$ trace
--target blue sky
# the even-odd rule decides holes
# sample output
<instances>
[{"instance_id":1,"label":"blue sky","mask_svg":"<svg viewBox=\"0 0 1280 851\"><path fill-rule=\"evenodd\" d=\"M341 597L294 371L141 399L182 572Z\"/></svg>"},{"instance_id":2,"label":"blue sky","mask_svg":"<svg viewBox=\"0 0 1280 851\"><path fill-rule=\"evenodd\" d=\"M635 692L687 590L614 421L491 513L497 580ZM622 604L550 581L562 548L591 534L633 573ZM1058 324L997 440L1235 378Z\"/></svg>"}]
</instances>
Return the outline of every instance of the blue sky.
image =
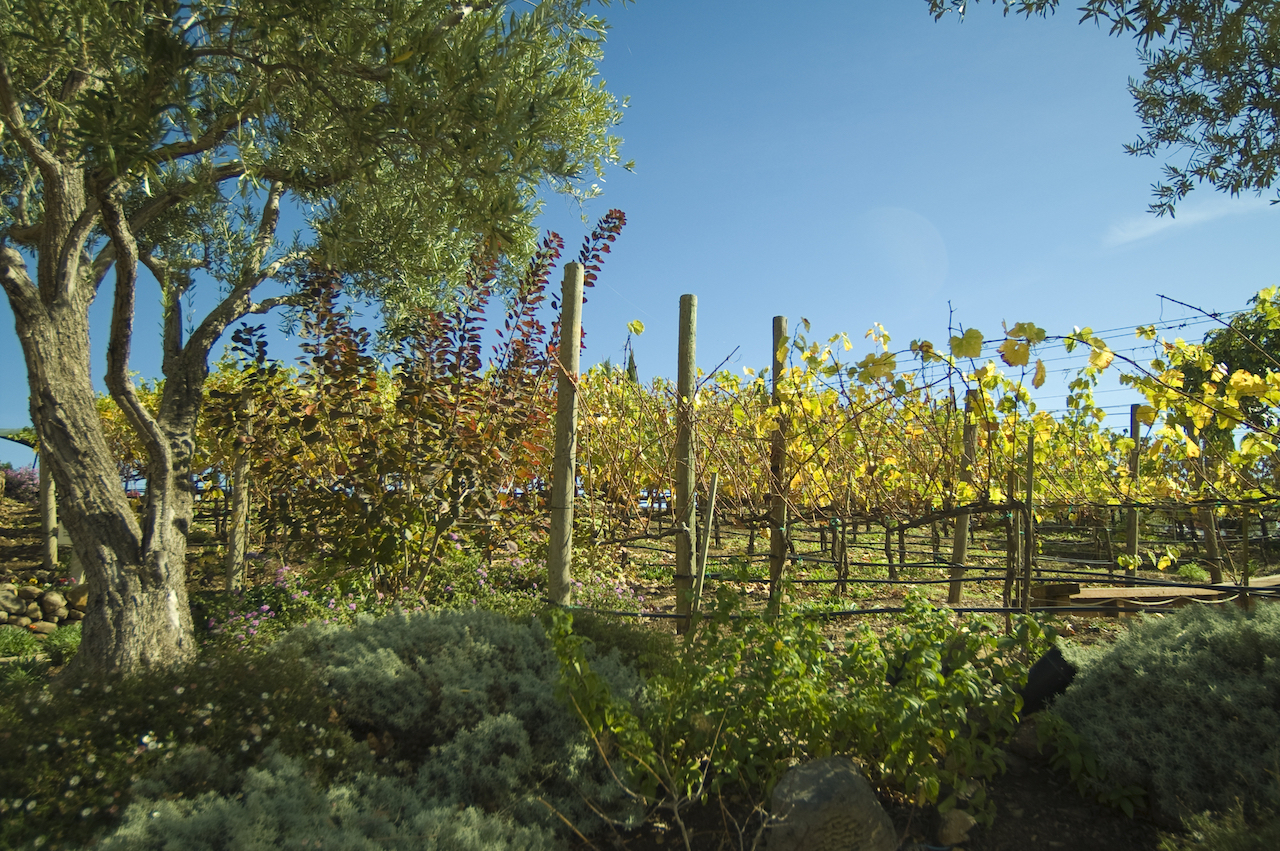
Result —
<instances>
[{"instance_id":1,"label":"blue sky","mask_svg":"<svg viewBox=\"0 0 1280 851\"><path fill-rule=\"evenodd\" d=\"M1157 219L1145 211L1163 160L1130 157L1121 148L1141 131L1125 81L1142 72L1133 39L1110 36L1068 9L1047 20L1001 16L998 5L974 4L964 22L932 20L924 0L816 0L802 4L673 0L642 0L602 10L612 26L601 73L612 91L631 98L620 133L636 171L607 174L605 194L582 212L551 196L542 223L564 235L570 257L592 221L614 206L629 218L584 311L589 363L620 358L628 320L640 319L648 329L634 344L642 376L675 375L678 296L694 292L699 298L698 363L709 370L739 347L732 369L766 365L772 315L811 319L814 337L847 331L864 351L863 333L877 321L903 346L916 337L945 342L949 322L998 335L1001 322L1034 321L1054 335L1077 325L1109 330L1195 315L1156 297L1159 293L1211 310L1238 310L1256 290L1280 283L1280 209L1252 196L1234 199L1201 187L1180 205L1177 219ZM27 425L26 376L7 303L0 308L0 428ZM133 368L146 377L158 376L157 311L149 306L138 315ZM31 453L0 440L0 461L28 462ZM1054 349L1044 356L1059 373L1079 364ZM1210 326L1200 322L1169 334L1197 340ZM1061 380L1045 388L1044 405L1060 407ZM1132 398L1119 390L1099 397L1108 405L1125 406ZM1122 329L1110 335L1117 350L1136 345ZM105 321L95 337L101 375Z\"/></svg>"}]
</instances>

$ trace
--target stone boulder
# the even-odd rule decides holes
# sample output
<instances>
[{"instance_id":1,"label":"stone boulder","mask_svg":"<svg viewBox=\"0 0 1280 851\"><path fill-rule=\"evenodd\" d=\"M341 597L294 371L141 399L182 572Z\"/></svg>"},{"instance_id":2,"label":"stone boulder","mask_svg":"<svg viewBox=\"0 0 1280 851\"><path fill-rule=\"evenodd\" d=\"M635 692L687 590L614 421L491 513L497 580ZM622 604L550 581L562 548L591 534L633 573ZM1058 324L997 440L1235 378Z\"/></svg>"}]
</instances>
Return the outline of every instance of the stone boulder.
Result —
<instances>
[{"instance_id":1,"label":"stone boulder","mask_svg":"<svg viewBox=\"0 0 1280 851\"><path fill-rule=\"evenodd\" d=\"M65 597L57 591L51 590L42 594L38 599L39 606L46 619L49 619L51 615L61 609L64 611L63 617L65 617L65 611L67 606L67 602Z\"/></svg>"},{"instance_id":2,"label":"stone boulder","mask_svg":"<svg viewBox=\"0 0 1280 851\"><path fill-rule=\"evenodd\" d=\"M66 601L67 608L83 611L86 609L88 600L88 588L86 584L78 584L69 586L62 591Z\"/></svg>"},{"instance_id":3,"label":"stone boulder","mask_svg":"<svg viewBox=\"0 0 1280 851\"><path fill-rule=\"evenodd\" d=\"M8 614L17 615L25 614L27 602L18 596L16 586L9 584L0 586L0 610Z\"/></svg>"},{"instance_id":4,"label":"stone boulder","mask_svg":"<svg viewBox=\"0 0 1280 851\"><path fill-rule=\"evenodd\" d=\"M855 763L847 757L829 757L792 768L780 779L773 792L771 814L779 821L770 831L767 843L768 851L894 851L898 844L893 824L879 802L869 782Z\"/></svg>"}]
</instances>

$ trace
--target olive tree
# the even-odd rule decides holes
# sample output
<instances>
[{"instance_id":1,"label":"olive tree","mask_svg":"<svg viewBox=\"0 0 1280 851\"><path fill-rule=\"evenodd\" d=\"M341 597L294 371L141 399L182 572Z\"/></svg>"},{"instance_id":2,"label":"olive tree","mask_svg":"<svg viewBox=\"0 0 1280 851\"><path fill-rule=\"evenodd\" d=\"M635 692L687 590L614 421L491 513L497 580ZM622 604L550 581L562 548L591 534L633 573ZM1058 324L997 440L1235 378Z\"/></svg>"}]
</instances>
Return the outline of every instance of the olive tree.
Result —
<instances>
[{"instance_id":1,"label":"olive tree","mask_svg":"<svg viewBox=\"0 0 1280 851\"><path fill-rule=\"evenodd\" d=\"M125 675L146 667L178 665L195 651L185 587L185 546L192 519L194 437L211 347L240 318L298 302L300 271L317 265L339 274L352 293L381 302L389 328L426 306L459 296L455 283L473 257L522 259L532 252L537 190L548 185L584 198L597 191L598 174L618 160L620 105L597 77L606 26L586 11L587 0L546 0L510 11L503 2L426 0L0 0L0 281L12 307L29 377L31 417L61 496L62 515L87 576L90 603L75 675ZM90 364L89 306L98 298L111 299L105 384L147 450L147 500L141 521L129 506L98 415ZM139 400L129 374L135 301L153 288L141 269L154 278L164 310L161 335L163 388L154 412ZM215 291L214 306L202 315L183 314L196 285ZM296 236L280 236L281 216L291 208L306 221Z\"/></svg>"},{"instance_id":2,"label":"olive tree","mask_svg":"<svg viewBox=\"0 0 1280 851\"><path fill-rule=\"evenodd\" d=\"M1263 0L1083 0L1081 20L1107 24L1112 35L1131 33L1136 37L1145 68L1142 79L1129 81L1144 133L1125 149L1134 155L1154 156L1166 148L1186 154L1182 165L1166 163L1164 179L1155 186L1151 212L1174 214L1176 205L1201 181L1234 195L1247 191L1262 193L1273 186L1280 168L1280 83L1280 2ZM1057 9L1060 0L1002 0L1005 13L1048 15ZM927 0L936 20L953 11L963 15L969 0Z\"/></svg>"}]
</instances>

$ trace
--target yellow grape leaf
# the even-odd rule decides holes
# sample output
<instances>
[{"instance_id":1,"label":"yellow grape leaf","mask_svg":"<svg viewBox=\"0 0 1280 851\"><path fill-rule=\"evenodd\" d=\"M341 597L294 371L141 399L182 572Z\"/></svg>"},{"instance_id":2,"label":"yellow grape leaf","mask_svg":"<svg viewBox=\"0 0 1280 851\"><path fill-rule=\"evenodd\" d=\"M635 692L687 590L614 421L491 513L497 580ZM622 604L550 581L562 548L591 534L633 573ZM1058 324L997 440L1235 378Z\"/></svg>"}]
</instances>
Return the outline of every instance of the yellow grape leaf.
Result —
<instances>
[{"instance_id":1,"label":"yellow grape leaf","mask_svg":"<svg viewBox=\"0 0 1280 851\"><path fill-rule=\"evenodd\" d=\"M1150 426L1154 425L1156 413L1156 409L1148 405L1140 405L1137 410L1137 414L1139 422L1145 425Z\"/></svg>"},{"instance_id":2,"label":"yellow grape leaf","mask_svg":"<svg viewBox=\"0 0 1280 851\"><path fill-rule=\"evenodd\" d=\"M629 333L635 336L639 336L643 334L645 329L645 326L643 322L639 320L633 320L627 323L627 328Z\"/></svg>"},{"instance_id":3,"label":"yellow grape leaf","mask_svg":"<svg viewBox=\"0 0 1280 851\"><path fill-rule=\"evenodd\" d=\"M1104 370L1114 361L1114 353L1107 347L1105 343L1099 340L1093 344L1094 346L1089 358L1089 365L1097 369Z\"/></svg>"},{"instance_id":4,"label":"yellow grape leaf","mask_svg":"<svg viewBox=\"0 0 1280 851\"><path fill-rule=\"evenodd\" d=\"M1267 392L1267 381L1244 370L1237 370L1230 378L1229 385L1237 396L1258 396Z\"/></svg>"},{"instance_id":5,"label":"yellow grape leaf","mask_svg":"<svg viewBox=\"0 0 1280 851\"><path fill-rule=\"evenodd\" d=\"M1156 329L1154 325L1148 325L1144 326L1137 326L1135 329L1135 336L1141 339L1150 340L1154 340L1157 335Z\"/></svg>"},{"instance_id":6,"label":"yellow grape leaf","mask_svg":"<svg viewBox=\"0 0 1280 851\"><path fill-rule=\"evenodd\" d=\"M950 338L950 348L953 356L959 358L975 358L980 356L982 344L984 338L982 333L976 329L970 328L964 332L962 337L954 336Z\"/></svg>"},{"instance_id":7,"label":"yellow grape leaf","mask_svg":"<svg viewBox=\"0 0 1280 851\"><path fill-rule=\"evenodd\" d=\"M1037 358L1035 372L1032 380L1032 384L1034 388L1038 389L1044 385L1047 375L1047 371L1044 362Z\"/></svg>"},{"instance_id":8,"label":"yellow grape leaf","mask_svg":"<svg viewBox=\"0 0 1280 851\"><path fill-rule=\"evenodd\" d=\"M1011 329L1007 330L1007 336L1017 338L1024 339L1031 344L1037 344L1044 341L1046 337L1046 333L1044 329L1037 326L1033 323L1027 322L1019 322Z\"/></svg>"},{"instance_id":9,"label":"yellow grape leaf","mask_svg":"<svg viewBox=\"0 0 1280 851\"><path fill-rule=\"evenodd\" d=\"M1026 343L1008 337L998 348L1001 358L1007 366L1025 366L1029 363L1030 346Z\"/></svg>"}]
</instances>

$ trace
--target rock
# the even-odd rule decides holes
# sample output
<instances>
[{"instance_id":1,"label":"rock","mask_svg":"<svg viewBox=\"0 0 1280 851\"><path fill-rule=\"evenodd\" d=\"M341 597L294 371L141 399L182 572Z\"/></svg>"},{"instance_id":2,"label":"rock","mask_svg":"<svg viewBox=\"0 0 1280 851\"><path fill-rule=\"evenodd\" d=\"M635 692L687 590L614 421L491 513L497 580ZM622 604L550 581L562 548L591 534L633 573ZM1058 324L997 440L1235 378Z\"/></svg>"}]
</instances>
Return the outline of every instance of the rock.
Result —
<instances>
[{"instance_id":1,"label":"rock","mask_svg":"<svg viewBox=\"0 0 1280 851\"><path fill-rule=\"evenodd\" d=\"M33 620L42 620L42 612L39 605L36 601L33 600L28 603L24 611L25 615Z\"/></svg>"},{"instance_id":2,"label":"rock","mask_svg":"<svg viewBox=\"0 0 1280 851\"><path fill-rule=\"evenodd\" d=\"M940 816L937 838L938 844L944 846L951 846L961 844L968 839L968 832L977 824L973 816L960 810L952 809Z\"/></svg>"},{"instance_id":3,"label":"rock","mask_svg":"<svg viewBox=\"0 0 1280 851\"><path fill-rule=\"evenodd\" d=\"M27 605L26 601L22 600L17 594L12 585L11 585L0 589L0 611L6 612L4 613L17 615L25 613Z\"/></svg>"},{"instance_id":4,"label":"rock","mask_svg":"<svg viewBox=\"0 0 1280 851\"><path fill-rule=\"evenodd\" d=\"M1029 669L1026 685L1021 692L1024 702L1021 716L1025 718L1046 708L1054 698L1062 694L1072 682L1077 672L1075 667L1064 658L1059 648L1055 644Z\"/></svg>"},{"instance_id":5,"label":"rock","mask_svg":"<svg viewBox=\"0 0 1280 851\"><path fill-rule=\"evenodd\" d=\"M66 597L54 590L50 590L41 595L38 601L41 609L46 615L59 609L65 609L67 605Z\"/></svg>"},{"instance_id":6,"label":"rock","mask_svg":"<svg viewBox=\"0 0 1280 851\"><path fill-rule=\"evenodd\" d=\"M40 621L32 623L28 627L29 630L37 634L44 635L49 635L57 630L57 625L50 621Z\"/></svg>"},{"instance_id":7,"label":"rock","mask_svg":"<svg viewBox=\"0 0 1280 851\"><path fill-rule=\"evenodd\" d=\"M1009 773L1014 776L1021 776L1026 774L1030 767L1028 761L1023 757L1010 751L1002 750L1001 754L1005 762L1006 768Z\"/></svg>"},{"instance_id":8,"label":"rock","mask_svg":"<svg viewBox=\"0 0 1280 851\"><path fill-rule=\"evenodd\" d=\"M51 613L47 612L45 614L45 619L50 619L56 621L63 621L67 619L70 612L70 610L65 607L60 607Z\"/></svg>"},{"instance_id":9,"label":"rock","mask_svg":"<svg viewBox=\"0 0 1280 851\"><path fill-rule=\"evenodd\" d=\"M1 609L0 610L0 625L7 624L9 616L7 612Z\"/></svg>"},{"instance_id":10,"label":"rock","mask_svg":"<svg viewBox=\"0 0 1280 851\"><path fill-rule=\"evenodd\" d=\"M80 621L85 617L85 613L83 611L75 609L69 609L66 616L66 620L70 622Z\"/></svg>"},{"instance_id":11,"label":"rock","mask_svg":"<svg viewBox=\"0 0 1280 851\"><path fill-rule=\"evenodd\" d=\"M66 587L63 591L67 607L73 609L78 609L82 611L86 609L88 600L88 588L86 584L79 584Z\"/></svg>"},{"instance_id":12,"label":"rock","mask_svg":"<svg viewBox=\"0 0 1280 851\"><path fill-rule=\"evenodd\" d=\"M1029 761L1034 762L1042 761L1043 757L1040 751L1037 732L1034 722L1025 721L1019 725L1014 735L1007 744L1009 751Z\"/></svg>"},{"instance_id":13,"label":"rock","mask_svg":"<svg viewBox=\"0 0 1280 851\"><path fill-rule=\"evenodd\" d=\"M17 595L24 600L29 601L34 601L42 594L41 590L37 587L29 585L25 585L17 589Z\"/></svg>"},{"instance_id":14,"label":"rock","mask_svg":"<svg viewBox=\"0 0 1280 851\"><path fill-rule=\"evenodd\" d=\"M18 616L14 616L10 615L8 622L11 625L21 627L26 627L33 621L24 615Z\"/></svg>"},{"instance_id":15,"label":"rock","mask_svg":"<svg viewBox=\"0 0 1280 851\"><path fill-rule=\"evenodd\" d=\"M791 768L780 780L773 791L771 813L780 821L771 829L767 846L770 851L894 851L898 843L893 824L878 801L870 784L853 761L845 757L829 757Z\"/></svg>"}]
</instances>

